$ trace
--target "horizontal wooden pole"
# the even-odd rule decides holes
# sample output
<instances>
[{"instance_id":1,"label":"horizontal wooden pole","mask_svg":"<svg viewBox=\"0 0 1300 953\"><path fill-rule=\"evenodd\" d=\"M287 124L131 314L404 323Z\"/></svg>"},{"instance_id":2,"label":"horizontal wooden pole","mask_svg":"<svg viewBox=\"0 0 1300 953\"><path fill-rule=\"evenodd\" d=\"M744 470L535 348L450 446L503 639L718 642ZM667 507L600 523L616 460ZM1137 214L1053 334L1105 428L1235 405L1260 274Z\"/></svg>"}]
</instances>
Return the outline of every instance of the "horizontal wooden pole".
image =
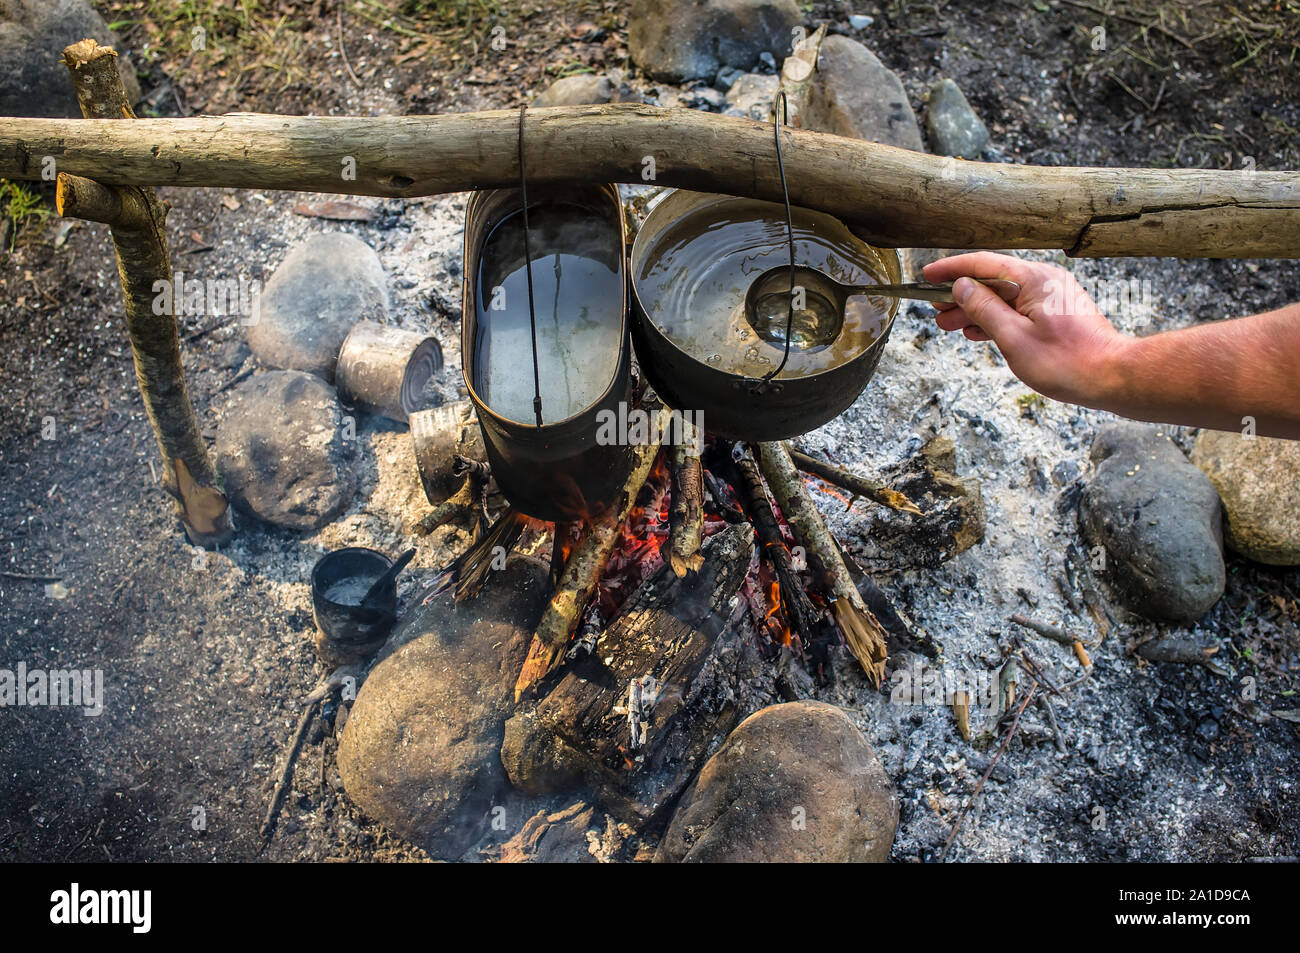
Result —
<instances>
[{"instance_id":1,"label":"horizontal wooden pole","mask_svg":"<svg viewBox=\"0 0 1300 953\"><path fill-rule=\"evenodd\" d=\"M1300 257L1300 172L1038 167L962 161L804 130L783 130L783 153L791 197L796 204L837 214L881 245L965 248L1057 248L1079 256ZM205 118L116 121L0 118L0 178L39 179L44 157L52 156L58 169L114 185L233 187L406 197L517 185L518 112L499 110L449 115L366 118L302 117L244 114ZM781 196L771 125L752 120L637 104L529 109L525 135L530 182L603 181L655 184L779 201Z\"/></svg>"}]
</instances>

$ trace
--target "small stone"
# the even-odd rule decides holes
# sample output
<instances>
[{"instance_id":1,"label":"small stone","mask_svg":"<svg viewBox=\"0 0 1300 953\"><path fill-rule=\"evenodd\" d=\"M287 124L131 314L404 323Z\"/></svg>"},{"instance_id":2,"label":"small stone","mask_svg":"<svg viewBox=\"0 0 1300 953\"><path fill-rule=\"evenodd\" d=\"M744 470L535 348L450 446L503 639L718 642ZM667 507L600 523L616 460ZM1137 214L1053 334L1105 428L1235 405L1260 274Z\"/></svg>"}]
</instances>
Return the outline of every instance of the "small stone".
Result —
<instances>
[{"instance_id":1,"label":"small stone","mask_svg":"<svg viewBox=\"0 0 1300 953\"><path fill-rule=\"evenodd\" d=\"M81 118L82 114L66 67L61 56L64 48L85 38L95 39L101 46L110 46L118 53L117 66L131 104L139 102L141 94L133 66L118 38L86 0L0 0L0 60L6 67L0 74L0 115L47 118Z\"/></svg>"},{"instance_id":2,"label":"small stone","mask_svg":"<svg viewBox=\"0 0 1300 953\"><path fill-rule=\"evenodd\" d=\"M712 111L721 111L726 105L725 95L719 90L709 87L701 87L684 93L683 97L688 108L706 109Z\"/></svg>"},{"instance_id":3,"label":"small stone","mask_svg":"<svg viewBox=\"0 0 1300 953\"><path fill-rule=\"evenodd\" d=\"M777 65L775 58L770 52L765 51L759 54L759 58L758 69L760 73L767 74L775 74Z\"/></svg>"},{"instance_id":4,"label":"small stone","mask_svg":"<svg viewBox=\"0 0 1300 953\"><path fill-rule=\"evenodd\" d=\"M779 78L774 75L763 75L752 73L746 73L738 77L727 92L725 114L770 122L773 102L779 87Z\"/></svg>"},{"instance_id":5,"label":"small stone","mask_svg":"<svg viewBox=\"0 0 1300 953\"><path fill-rule=\"evenodd\" d=\"M852 29L859 31L864 30L871 26L874 21L874 17L867 15L850 15L848 19Z\"/></svg>"},{"instance_id":6,"label":"small stone","mask_svg":"<svg viewBox=\"0 0 1300 953\"><path fill-rule=\"evenodd\" d=\"M614 98L615 87L608 77L598 74L578 74L557 79L549 88L537 96L532 105L540 107L555 106L573 106L609 103Z\"/></svg>"},{"instance_id":7,"label":"small stone","mask_svg":"<svg viewBox=\"0 0 1300 953\"><path fill-rule=\"evenodd\" d=\"M935 84L930 92L927 114L927 129L932 147L937 154L978 160L989 138L988 129L975 113L962 91L952 79L943 79Z\"/></svg>"},{"instance_id":8,"label":"small stone","mask_svg":"<svg viewBox=\"0 0 1300 953\"><path fill-rule=\"evenodd\" d=\"M387 278L375 252L366 243L344 232L316 233L293 248L265 286L261 297L259 319L247 328L247 340L256 357L269 367L308 371L332 383L341 345L349 332L359 321L368 320L383 324L388 312Z\"/></svg>"},{"instance_id":9,"label":"small stone","mask_svg":"<svg viewBox=\"0 0 1300 953\"><path fill-rule=\"evenodd\" d=\"M1270 565L1300 566L1300 441L1258 437L1246 438L1237 432L1201 431L1192 449L1190 461L1207 474L1222 499L1227 519L1225 538L1229 547L1247 558Z\"/></svg>"},{"instance_id":10,"label":"small stone","mask_svg":"<svg viewBox=\"0 0 1300 953\"><path fill-rule=\"evenodd\" d=\"M771 52L790 50L794 28L801 23L802 17L795 0L635 0L628 13L628 49L632 60L652 79L671 83L713 78L723 66L751 70L759 63L761 54L767 52L773 71L776 64Z\"/></svg>"},{"instance_id":11,"label":"small stone","mask_svg":"<svg viewBox=\"0 0 1300 953\"><path fill-rule=\"evenodd\" d=\"M390 638L353 704L338 747L338 765L347 794L365 813L440 858L456 860L491 828L493 806L503 805L509 787L499 754L505 721L513 705L513 686L550 590L547 567L535 558L516 557L492 577L480 595L456 605L449 595L412 611Z\"/></svg>"},{"instance_id":12,"label":"small stone","mask_svg":"<svg viewBox=\"0 0 1300 953\"><path fill-rule=\"evenodd\" d=\"M1226 577L1222 554L1222 519L1218 495L1205 475L1192 465L1161 429L1150 425L1124 423L1109 425L1096 435L1090 457L1097 470L1081 495L1082 528L1092 544L1105 550L1105 569L1100 572L1131 611L1148 618L1180 622L1194 622L1213 606L1223 593Z\"/></svg>"},{"instance_id":13,"label":"small stone","mask_svg":"<svg viewBox=\"0 0 1300 953\"><path fill-rule=\"evenodd\" d=\"M767 707L743 721L704 766L695 782L684 794L657 852L658 862L887 862L898 822L899 806L894 788L867 740L843 711L824 702L800 701Z\"/></svg>"},{"instance_id":14,"label":"small stone","mask_svg":"<svg viewBox=\"0 0 1300 953\"><path fill-rule=\"evenodd\" d=\"M807 105L801 115L805 128L924 152L920 129L901 80L866 47L851 38L834 35L825 38L820 48L815 76Z\"/></svg>"},{"instance_id":15,"label":"small stone","mask_svg":"<svg viewBox=\"0 0 1300 953\"><path fill-rule=\"evenodd\" d=\"M724 93L730 90L732 86L739 77L743 75L744 71L733 67L725 67L719 70L715 78L714 83L715 88Z\"/></svg>"},{"instance_id":16,"label":"small stone","mask_svg":"<svg viewBox=\"0 0 1300 953\"><path fill-rule=\"evenodd\" d=\"M215 449L218 470L228 496L239 508L267 522L299 531L314 531L341 513L355 493L356 480L351 461L354 446L344 435L342 412L335 390L315 375L297 371L272 371L249 378L234 389L218 428Z\"/></svg>"}]
</instances>

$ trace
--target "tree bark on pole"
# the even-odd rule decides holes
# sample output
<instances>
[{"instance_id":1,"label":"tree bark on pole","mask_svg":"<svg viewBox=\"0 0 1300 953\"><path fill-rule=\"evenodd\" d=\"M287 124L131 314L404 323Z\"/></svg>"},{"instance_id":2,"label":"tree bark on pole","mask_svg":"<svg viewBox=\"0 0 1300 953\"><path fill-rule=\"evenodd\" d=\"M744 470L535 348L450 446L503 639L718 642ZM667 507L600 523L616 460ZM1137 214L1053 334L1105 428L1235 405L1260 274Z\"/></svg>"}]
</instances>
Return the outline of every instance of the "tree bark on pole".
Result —
<instances>
[{"instance_id":1,"label":"tree bark on pole","mask_svg":"<svg viewBox=\"0 0 1300 953\"><path fill-rule=\"evenodd\" d=\"M1077 256L1300 257L1300 172L1046 167L963 161L802 129L782 129L781 142L792 202L842 218L873 243L890 247L1055 248ZM230 187L403 197L518 186L518 111L496 110L452 115L361 118L241 114L187 119L141 119L129 124L80 120L0 118L0 178L39 179L45 157L53 157L61 169L113 185ZM771 124L690 110L627 104L529 109L527 129L530 183L589 181L652 184L782 201Z\"/></svg>"},{"instance_id":2,"label":"tree bark on pole","mask_svg":"<svg viewBox=\"0 0 1300 953\"><path fill-rule=\"evenodd\" d=\"M110 224L125 301L128 332L139 386L164 462L164 486L177 502L177 511L192 544L208 546L224 542L234 532L228 503L220 485L189 398L183 373L176 320L171 308L157 314L155 282L165 281L170 288L172 276L164 226L167 209L151 189L133 186L113 187L61 172L58 177L57 203L61 214ZM115 51L88 39L69 46L63 54L86 119L135 119L117 69Z\"/></svg>"}]
</instances>

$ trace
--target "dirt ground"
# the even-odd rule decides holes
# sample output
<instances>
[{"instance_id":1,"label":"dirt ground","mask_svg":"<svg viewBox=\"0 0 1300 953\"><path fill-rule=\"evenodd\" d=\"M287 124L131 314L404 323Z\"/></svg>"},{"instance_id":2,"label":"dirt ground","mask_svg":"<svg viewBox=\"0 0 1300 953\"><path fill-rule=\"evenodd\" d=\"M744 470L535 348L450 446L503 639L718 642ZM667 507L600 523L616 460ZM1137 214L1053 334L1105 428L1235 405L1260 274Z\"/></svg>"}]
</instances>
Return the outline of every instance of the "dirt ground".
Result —
<instances>
[{"instance_id":1,"label":"dirt ground","mask_svg":"<svg viewBox=\"0 0 1300 953\"><path fill-rule=\"evenodd\" d=\"M155 478L157 450L136 389L107 229L51 219L25 227L0 262L0 566L0 665L104 669L109 704L99 718L54 708L0 713L0 857L23 860L420 860L424 855L358 814L341 794L330 741L307 746L275 839L266 846L258 833L278 761L296 720L297 704L319 678L303 575L321 544L375 541L395 550L403 536L385 501L408 500L412 485L387 486L381 462L404 452L400 428L363 423L359 497L331 531L307 542L288 532L248 524L230 549L196 561ZM1122 4L1130 18L1106 17L1106 50L1092 49L1100 8L1077 2L851 2L806 5L807 23L871 14L873 25L856 34L901 75L920 116L924 91L939 75L955 78L989 126L994 150L1005 162L1300 169L1300 94L1295 37L1266 30L1291 3L1198 4L1180 21L1165 4ZM1090 694L1083 729L1098 743L1139 745L1140 759L1079 758L1072 796L1014 802L1033 822L967 836L961 858L1234 860L1300 852L1300 818L1293 785L1297 727L1253 718L1235 679L1255 675L1262 696L1293 699L1299 670L1300 575L1231 559L1228 593L1203 625L1233 661L1234 681L1194 668L1140 665L1113 646ZM164 116L232 111L371 115L459 111L518 105L559 75L588 68L629 68L621 3L578 2L530 5L443 4L450 12L378 12L382 3L243 3L247 19L212 18L205 51L190 49L192 22L177 11L211 5L123 0L97 4L136 56L149 113ZM292 214L300 196L199 189L167 191L175 268L265 280L296 238L327 224ZM392 274L398 321L435 332L456 369L459 239L420 227L449 220L457 199L382 203L375 223L346 227L413 272ZM1258 311L1300 300L1300 272L1287 261L1131 261L1082 265L1087 274L1151 279L1162 301L1144 331ZM896 859L929 859L970 779L938 768L944 753L909 756L910 712L874 733L906 806ZM201 318L181 330L185 365L199 418L211 435L230 384L251 367L234 322ZM898 598L933 634L961 628L979 595L968 564L936 577L897 581ZM845 461L880 468L899 459L910 421L814 439L856 443ZM1129 819L1104 837L1088 833L1098 790ZM995 499L1004 485L974 458L980 445L965 441L958 449ZM865 681L843 679L836 702L864 707L870 700ZM1029 566L1008 582L1038 593L1052 588L1041 567ZM904 347L926 328L919 313L900 322L889 347ZM1035 514L1008 507L1009 532L1033 539ZM1187 789L1152 792L1153 764ZM448 541L440 536L416 565L437 566ZM1039 744L1019 780L1031 785L1046 746ZM509 45L499 53L486 42L494 25L504 26ZM1165 797L1194 801L1195 811L1151 807ZM1086 459L1089 417L1069 451ZM957 353L972 367L981 351L965 343Z\"/></svg>"}]
</instances>

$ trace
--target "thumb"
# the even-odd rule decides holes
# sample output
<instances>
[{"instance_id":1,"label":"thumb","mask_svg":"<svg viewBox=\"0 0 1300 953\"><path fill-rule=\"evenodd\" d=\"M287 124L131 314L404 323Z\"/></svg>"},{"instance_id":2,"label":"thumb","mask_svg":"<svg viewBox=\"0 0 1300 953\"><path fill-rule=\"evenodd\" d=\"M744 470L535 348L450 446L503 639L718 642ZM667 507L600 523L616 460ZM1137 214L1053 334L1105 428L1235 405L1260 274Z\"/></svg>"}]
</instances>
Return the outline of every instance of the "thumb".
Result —
<instances>
[{"instance_id":1,"label":"thumb","mask_svg":"<svg viewBox=\"0 0 1300 953\"><path fill-rule=\"evenodd\" d=\"M1005 338L1013 335L1027 319L986 286L968 277L961 277L956 280L953 287L954 298L970 321L1001 345Z\"/></svg>"}]
</instances>

